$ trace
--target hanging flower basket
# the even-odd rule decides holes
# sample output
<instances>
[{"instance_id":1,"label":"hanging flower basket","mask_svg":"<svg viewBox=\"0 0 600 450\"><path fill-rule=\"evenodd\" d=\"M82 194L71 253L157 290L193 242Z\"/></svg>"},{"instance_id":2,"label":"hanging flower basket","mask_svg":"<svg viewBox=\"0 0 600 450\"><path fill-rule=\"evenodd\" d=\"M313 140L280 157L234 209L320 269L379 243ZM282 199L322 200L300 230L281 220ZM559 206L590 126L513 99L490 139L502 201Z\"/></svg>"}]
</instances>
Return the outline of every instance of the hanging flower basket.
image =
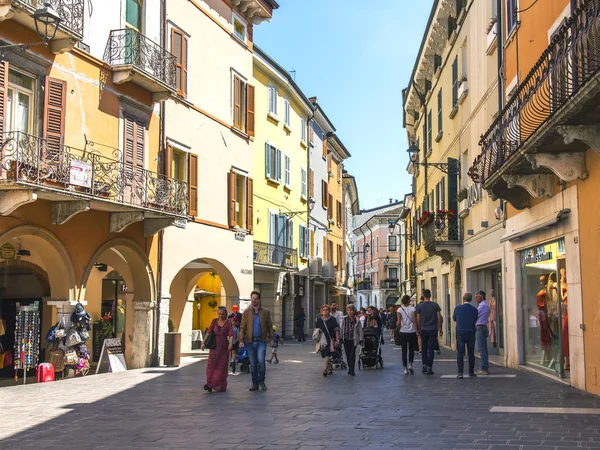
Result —
<instances>
[{"instance_id":1,"label":"hanging flower basket","mask_svg":"<svg viewBox=\"0 0 600 450\"><path fill-rule=\"evenodd\" d=\"M454 210L450 209L446 211L446 216L450 219L452 219L456 217L456 212Z\"/></svg>"},{"instance_id":2,"label":"hanging flower basket","mask_svg":"<svg viewBox=\"0 0 600 450\"><path fill-rule=\"evenodd\" d=\"M433 221L433 215L428 211L424 211L421 216L417 221L417 224L422 228L423 228Z\"/></svg>"}]
</instances>

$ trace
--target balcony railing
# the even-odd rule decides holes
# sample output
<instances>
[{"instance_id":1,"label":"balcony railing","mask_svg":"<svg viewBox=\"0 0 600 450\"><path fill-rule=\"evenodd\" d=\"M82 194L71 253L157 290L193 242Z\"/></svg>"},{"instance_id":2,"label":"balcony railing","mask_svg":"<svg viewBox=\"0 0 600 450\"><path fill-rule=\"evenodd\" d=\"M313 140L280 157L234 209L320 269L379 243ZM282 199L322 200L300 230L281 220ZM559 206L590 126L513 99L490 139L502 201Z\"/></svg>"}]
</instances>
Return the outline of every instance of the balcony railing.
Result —
<instances>
[{"instance_id":1,"label":"balcony railing","mask_svg":"<svg viewBox=\"0 0 600 450\"><path fill-rule=\"evenodd\" d=\"M382 280L381 283L381 288L384 289L394 289L398 288L399 283L400 282L396 279L392 280Z\"/></svg>"},{"instance_id":2,"label":"balcony railing","mask_svg":"<svg viewBox=\"0 0 600 450\"><path fill-rule=\"evenodd\" d=\"M600 0L586 0L564 24L546 49L488 130L480 140L482 151L475 160L468 174L476 182L484 183L498 171L504 164L520 151L530 138L600 72Z\"/></svg>"},{"instance_id":3,"label":"balcony railing","mask_svg":"<svg viewBox=\"0 0 600 450\"><path fill-rule=\"evenodd\" d=\"M297 250L289 248L266 243L254 241L254 263L287 268L290 269L297 269L298 265L298 261Z\"/></svg>"},{"instance_id":4,"label":"balcony railing","mask_svg":"<svg viewBox=\"0 0 600 450\"><path fill-rule=\"evenodd\" d=\"M112 155L119 159L108 158L101 154L62 145L57 146L50 143L45 139L20 132L8 132L3 134L0 146L0 190L3 183L15 183L20 185L33 186L86 198L123 204L183 217L187 215L188 207L188 184L123 162L118 150Z\"/></svg>"},{"instance_id":5,"label":"balcony railing","mask_svg":"<svg viewBox=\"0 0 600 450\"><path fill-rule=\"evenodd\" d=\"M429 222L423 229L423 240L426 248L435 247L436 243L459 242L463 239L462 234L461 221L455 216L443 216L441 217L437 217Z\"/></svg>"},{"instance_id":6,"label":"balcony railing","mask_svg":"<svg viewBox=\"0 0 600 450\"><path fill-rule=\"evenodd\" d=\"M84 0L16 0L14 1L20 3L27 7L32 12L43 7L44 1L49 2L51 6L58 14L61 19L60 28L66 29L79 36L83 36Z\"/></svg>"},{"instance_id":7,"label":"balcony railing","mask_svg":"<svg viewBox=\"0 0 600 450\"><path fill-rule=\"evenodd\" d=\"M371 290L372 288L372 284L370 280L369 281L365 280L360 281L356 282L357 290L361 291L364 290Z\"/></svg>"},{"instance_id":8,"label":"balcony railing","mask_svg":"<svg viewBox=\"0 0 600 450\"><path fill-rule=\"evenodd\" d=\"M104 60L112 66L131 66L142 72L148 76L152 77L174 90L176 89L176 58L168 51L142 34L135 30L131 29L111 30L105 51Z\"/></svg>"}]
</instances>

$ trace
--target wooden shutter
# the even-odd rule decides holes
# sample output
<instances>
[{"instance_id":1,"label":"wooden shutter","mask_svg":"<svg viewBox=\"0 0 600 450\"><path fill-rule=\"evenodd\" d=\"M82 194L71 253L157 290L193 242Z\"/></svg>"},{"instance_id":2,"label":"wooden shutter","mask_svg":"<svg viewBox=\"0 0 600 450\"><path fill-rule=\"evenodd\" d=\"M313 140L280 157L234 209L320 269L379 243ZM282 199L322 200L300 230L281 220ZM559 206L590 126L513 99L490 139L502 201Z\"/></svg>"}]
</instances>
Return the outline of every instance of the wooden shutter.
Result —
<instances>
[{"instance_id":1,"label":"wooden shutter","mask_svg":"<svg viewBox=\"0 0 600 450\"><path fill-rule=\"evenodd\" d=\"M247 198L246 213L247 225L246 227L252 234L253 230L253 178L246 178L246 192Z\"/></svg>"},{"instance_id":2,"label":"wooden shutter","mask_svg":"<svg viewBox=\"0 0 600 450\"><path fill-rule=\"evenodd\" d=\"M239 130L242 130L242 111L241 107L242 103L242 97L241 93L242 87L242 82L240 78L236 75L234 75L234 108L233 112L234 116L234 127Z\"/></svg>"},{"instance_id":3,"label":"wooden shutter","mask_svg":"<svg viewBox=\"0 0 600 450\"><path fill-rule=\"evenodd\" d=\"M172 177L173 173L172 171L173 159L173 149L171 145L167 144L165 152L165 176L170 177Z\"/></svg>"},{"instance_id":4,"label":"wooden shutter","mask_svg":"<svg viewBox=\"0 0 600 450\"><path fill-rule=\"evenodd\" d=\"M311 168L309 173L310 177L310 185L309 196L310 198L314 198L314 172Z\"/></svg>"},{"instance_id":5,"label":"wooden shutter","mask_svg":"<svg viewBox=\"0 0 600 450\"><path fill-rule=\"evenodd\" d=\"M124 118L124 130L125 134L124 139L124 162L126 174L126 178L131 179L133 175L135 157L136 143L135 122L133 118L126 116Z\"/></svg>"},{"instance_id":6,"label":"wooden shutter","mask_svg":"<svg viewBox=\"0 0 600 450\"><path fill-rule=\"evenodd\" d=\"M270 144L266 143L265 146L265 174L266 178L270 178L272 177L271 172L271 148Z\"/></svg>"},{"instance_id":7,"label":"wooden shutter","mask_svg":"<svg viewBox=\"0 0 600 450\"><path fill-rule=\"evenodd\" d=\"M137 121L135 123L136 144L135 151L135 164L137 171L136 171L141 178L142 175L142 171L145 167L145 126L141 122Z\"/></svg>"},{"instance_id":8,"label":"wooden shutter","mask_svg":"<svg viewBox=\"0 0 600 450\"><path fill-rule=\"evenodd\" d=\"M334 211L333 196L330 194L329 193L328 200L328 213L329 219L332 219L333 221Z\"/></svg>"},{"instance_id":9,"label":"wooden shutter","mask_svg":"<svg viewBox=\"0 0 600 450\"><path fill-rule=\"evenodd\" d=\"M255 136L255 87L248 84L246 87L246 133L250 136Z\"/></svg>"},{"instance_id":10,"label":"wooden shutter","mask_svg":"<svg viewBox=\"0 0 600 450\"><path fill-rule=\"evenodd\" d=\"M232 169L228 175L228 215L229 227L235 227L236 223L236 197L235 193L236 187L236 174Z\"/></svg>"},{"instance_id":11,"label":"wooden shutter","mask_svg":"<svg viewBox=\"0 0 600 450\"><path fill-rule=\"evenodd\" d=\"M310 256L313 257L314 255L314 230L310 230Z\"/></svg>"},{"instance_id":12,"label":"wooden shutter","mask_svg":"<svg viewBox=\"0 0 600 450\"><path fill-rule=\"evenodd\" d=\"M326 262L327 258L327 237L325 236L323 236L323 258Z\"/></svg>"},{"instance_id":13,"label":"wooden shutter","mask_svg":"<svg viewBox=\"0 0 600 450\"><path fill-rule=\"evenodd\" d=\"M47 141L47 148L50 154L58 154L63 143L65 123L66 97L66 81L56 79L46 76L44 112L44 137Z\"/></svg>"},{"instance_id":14,"label":"wooden shutter","mask_svg":"<svg viewBox=\"0 0 600 450\"><path fill-rule=\"evenodd\" d=\"M188 191L189 211L189 215L194 216L198 216L198 156L192 153L188 153Z\"/></svg>"},{"instance_id":15,"label":"wooden shutter","mask_svg":"<svg viewBox=\"0 0 600 450\"><path fill-rule=\"evenodd\" d=\"M323 147L322 152L323 150L323 155L322 155L325 160L327 157L327 142L324 138L323 143Z\"/></svg>"},{"instance_id":16,"label":"wooden shutter","mask_svg":"<svg viewBox=\"0 0 600 450\"><path fill-rule=\"evenodd\" d=\"M6 109L7 99L8 72L8 63L5 61L0 61L0 141L4 141L3 133L5 132Z\"/></svg>"},{"instance_id":17,"label":"wooden shutter","mask_svg":"<svg viewBox=\"0 0 600 450\"><path fill-rule=\"evenodd\" d=\"M186 84L185 80L187 77L187 39L181 31L173 28L171 30L171 52L176 58L176 82L177 94L185 97L187 93L186 90Z\"/></svg>"},{"instance_id":18,"label":"wooden shutter","mask_svg":"<svg viewBox=\"0 0 600 450\"><path fill-rule=\"evenodd\" d=\"M282 173L282 154L280 149L277 149L276 154L276 169L277 171L276 176L276 180L281 183Z\"/></svg>"}]
</instances>

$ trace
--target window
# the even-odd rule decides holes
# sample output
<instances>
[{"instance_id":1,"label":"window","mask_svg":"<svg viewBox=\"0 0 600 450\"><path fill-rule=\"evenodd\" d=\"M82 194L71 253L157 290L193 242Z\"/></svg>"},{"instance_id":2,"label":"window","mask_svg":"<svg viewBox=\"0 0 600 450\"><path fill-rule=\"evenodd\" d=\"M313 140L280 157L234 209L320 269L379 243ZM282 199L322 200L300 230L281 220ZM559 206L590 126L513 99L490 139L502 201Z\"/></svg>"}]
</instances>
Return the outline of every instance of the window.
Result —
<instances>
[{"instance_id":1,"label":"window","mask_svg":"<svg viewBox=\"0 0 600 450\"><path fill-rule=\"evenodd\" d=\"M453 38L452 37L457 28L456 18L449 16L448 19L448 38L449 40Z\"/></svg>"},{"instance_id":2,"label":"window","mask_svg":"<svg viewBox=\"0 0 600 450\"><path fill-rule=\"evenodd\" d=\"M126 0L126 9L125 13L126 17L126 23L129 27L141 32L142 30L142 13L143 5L142 0Z\"/></svg>"},{"instance_id":3,"label":"window","mask_svg":"<svg viewBox=\"0 0 600 450\"><path fill-rule=\"evenodd\" d=\"M396 268L389 268L388 271L388 276L389 280L397 280L398 278L398 268L394 267Z\"/></svg>"},{"instance_id":4,"label":"window","mask_svg":"<svg viewBox=\"0 0 600 450\"><path fill-rule=\"evenodd\" d=\"M291 187L291 161L290 157L286 154L285 153L284 163L285 161L284 168L284 185L289 188Z\"/></svg>"},{"instance_id":5,"label":"window","mask_svg":"<svg viewBox=\"0 0 600 450\"><path fill-rule=\"evenodd\" d=\"M286 215L269 210L269 244L278 246L279 247L287 247L289 243L290 231L291 222ZM275 252L280 254L278 260L285 255L281 252ZM278 261L280 264L284 261Z\"/></svg>"},{"instance_id":6,"label":"window","mask_svg":"<svg viewBox=\"0 0 600 450\"><path fill-rule=\"evenodd\" d=\"M443 101L442 87L438 92L437 100L438 104L438 135L436 139L437 140L441 139L442 133L443 135L442 110L442 99Z\"/></svg>"},{"instance_id":7,"label":"window","mask_svg":"<svg viewBox=\"0 0 600 450\"><path fill-rule=\"evenodd\" d=\"M270 115L277 116L278 114L278 110L277 106L278 100L278 88L273 85L274 84L269 83L268 88L268 111Z\"/></svg>"},{"instance_id":8,"label":"window","mask_svg":"<svg viewBox=\"0 0 600 450\"><path fill-rule=\"evenodd\" d=\"M176 148L168 143L166 155L167 176L180 181L187 181L188 185L189 210L188 214L195 217L198 213L198 155L186 152Z\"/></svg>"},{"instance_id":9,"label":"window","mask_svg":"<svg viewBox=\"0 0 600 450\"><path fill-rule=\"evenodd\" d=\"M238 130L246 133L250 136L254 136L255 114L255 89L253 85L248 84L241 77L234 73L233 76L233 100L232 98L233 124L234 128Z\"/></svg>"},{"instance_id":10,"label":"window","mask_svg":"<svg viewBox=\"0 0 600 450\"><path fill-rule=\"evenodd\" d=\"M426 151L431 152L432 150L432 113L431 108L428 113L427 135L428 141L428 150Z\"/></svg>"},{"instance_id":11,"label":"window","mask_svg":"<svg viewBox=\"0 0 600 450\"><path fill-rule=\"evenodd\" d=\"M306 245L305 241L306 235L306 229L304 225L300 224L299 227L299 254L301 258L305 258L306 256Z\"/></svg>"},{"instance_id":12,"label":"window","mask_svg":"<svg viewBox=\"0 0 600 450\"><path fill-rule=\"evenodd\" d=\"M229 227L243 228L253 232L253 180L233 170L229 171L229 182L228 197L229 206L228 210L229 222Z\"/></svg>"},{"instance_id":13,"label":"window","mask_svg":"<svg viewBox=\"0 0 600 450\"><path fill-rule=\"evenodd\" d=\"M291 112L290 103L287 97L284 97L284 123L289 129L291 122Z\"/></svg>"},{"instance_id":14,"label":"window","mask_svg":"<svg viewBox=\"0 0 600 450\"><path fill-rule=\"evenodd\" d=\"M437 54L435 54L434 57L434 73L437 72L437 69L442 67L442 56Z\"/></svg>"},{"instance_id":15,"label":"window","mask_svg":"<svg viewBox=\"0 0 600 450\"><path fill-rule=\"evenodd\" d=\"M309 140L310 144L314 144L314 135L315 135L313 126L310 126L309 131Z\"/></svg>"},{"instance_id":16,"label":"window","mask_svg":"<svg viewBox=\"0 0 600 450\"><path fill-rule=\"evenodd\" d=\"M330 193L328 196L328 219L333 221L334 209L333 201L333 197Z\"/></svg>"},{"instance_id":17,"label":"window","mask_svg":"<svg viewBox=\"0 0 600 450\"><path fill-rule=\"evenodd\" d=\"M342 205L340 201L337 201L336 204L336 222L338 227L341 227L342 225Z\"/></svg>"},{"instance_id":18,"label":"window","mask_svg":"<svg viewBox=\"0 0 600 450\"><path fill-rule=\"evenodd\" d=\"M458 57L455 58L452 64L452 103L453 109L458 108Z\"/></svg>"},{"instance_id":19,"label":"window","mask_svg":"<svg viewBox=\"0 0 600 450\"><path fill-rule=\"evenodd\" d=\"M187 98L187 76L188 68L187 70L188 54L188 38L183 32L175 28L172 28L171 33L171 52L176 58L176 80L177 94Z\"/></svg>"},{"instance_id":20,"label":"window","mask_svg":"<svg viewBox=\"0 0 600 450\"><path fill-rule=\"evenodd\" d=\"M396 236L391 235L389 236L388 237L388 251L392 252L393 251L397 251Z\"/></svg>"},{"instance_id":21,"label":"window","mask_svg":"<svg viewBox=\"0 0 600 450\"><path fill-rule=\"evenodd\" d=\"M306 200L307 194L307 172L305 168L301 168L301 197Z\"/></svg>"},{"instance_id":22,"label":"window","mask_svg":"<svg viewBox=\"0 0 600 450\"><path fill-rule=\"evenodd\" d=\"M324 180L322 180L322 205L324 209L327 209L328 207L328 185L326 181Z\"/></svg>"},{"instance_id":23,"label":"window","mask_svg":"<svg viewBox=\"0 0 600 450\"><path fill-rule=\"evenodd\" d=\"M245 21L241 17L234 13L233 14L232 22L233 28L233 35L240 40L245 43L247 39L247 26Z\"/></svg>"},{"instance_id":24,"label":"window","mask_svg":"<svg viewBox=\"0 0 600 450\"><path fill-rule=\"evenodd\" d=\"M333 242L328 240L327 243L327 247L328 261L333 262L334 262L334 244Z\"/></svg>"},{"instance_id":25,"label":"window","mask_svg":"<svg viewBox=\"0 0 600 450\"><path fill-rule=\"evenodd\" d=\"M507 29L507 34L510 34L515 27L517 22L517 0L507 0L506 5Z\"/></svg>"},{"instance_id":26,"label":"window","mask_svg":"<svg viewBox=\"0 0 600 450\"><path fill-rule=\"evenodd\" d=\"M6 91L6 131L11 132L21 132L31 134L33 131L33 110L34 103L33 99L34 85L34 79L14 70L8 70L8 87ZM5 71L7 66L0 62L0 70ZM60 116L60 109L57 111ZM59 99L62 98L62 93Z\"/></svg>"},{"instance_id":27,"label":"window","mask_svg":"<svg viewBox=\"0 0 600 450\"><path fill-rule=\"evenodd\" d=\"M303 116L301 119L301 142L306 143L306 120Z\"/></svg>"},{"instance_id":28,"label":"window","mask_svg":"<svg viewBox=\"0 0 600 450\"><path fill-rule=\"evenodd\" d=\"M461 81L463 80L467 80L468 64L467 66L468 48L467 42L466 39L461 48Z\"/></svg>"},{"instance_id":29,"label":"window","mask_svg":"<svg viewBox=\"0 0 600 450\"><path fill-rule=\"evenodd\" d=\"M272 145L266 142L265 151L265 176L269 179L278 183L282 182L281 181L281 171L282 173L281 164L281 151Z\"/></svg>"},{"instance_id":30,"label":"window","mask_svg":"<svg viewBox=\"0 0 600 450\"><path fill-rule=\"evenodd\" d=\"M379 253L379 237L377 236L376 238L375 253Z\"/></svg>"}]
</instances>

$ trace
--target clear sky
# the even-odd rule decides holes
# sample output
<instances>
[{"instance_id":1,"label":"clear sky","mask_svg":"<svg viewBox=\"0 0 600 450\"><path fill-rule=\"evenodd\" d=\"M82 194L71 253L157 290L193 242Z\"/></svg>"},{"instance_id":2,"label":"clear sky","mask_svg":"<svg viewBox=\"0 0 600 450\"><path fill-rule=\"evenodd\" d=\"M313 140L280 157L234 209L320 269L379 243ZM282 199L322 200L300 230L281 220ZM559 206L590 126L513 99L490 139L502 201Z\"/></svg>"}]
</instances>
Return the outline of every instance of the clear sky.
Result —
<instances>
[{"instance_id":1,"label":"clear sky","mask_svg":"<svg viewBox=\"0 0 600 450\"><path fill-rule=\"evenodd\" d=\"M406 133L402 125L402 91L408 84L432 4L432 0L278 0L280 6L270 23L264 23L254 28L254 41L285 69L296 71L296 81L308 97L317 96L320 104L336 128L338 135L353 156L345 163L346 170L357 178L361 209L368 209L388 202L389 198L400 199L409 192L411 179L406 170L408 161Z\"/></svg>"}]
</instances>

